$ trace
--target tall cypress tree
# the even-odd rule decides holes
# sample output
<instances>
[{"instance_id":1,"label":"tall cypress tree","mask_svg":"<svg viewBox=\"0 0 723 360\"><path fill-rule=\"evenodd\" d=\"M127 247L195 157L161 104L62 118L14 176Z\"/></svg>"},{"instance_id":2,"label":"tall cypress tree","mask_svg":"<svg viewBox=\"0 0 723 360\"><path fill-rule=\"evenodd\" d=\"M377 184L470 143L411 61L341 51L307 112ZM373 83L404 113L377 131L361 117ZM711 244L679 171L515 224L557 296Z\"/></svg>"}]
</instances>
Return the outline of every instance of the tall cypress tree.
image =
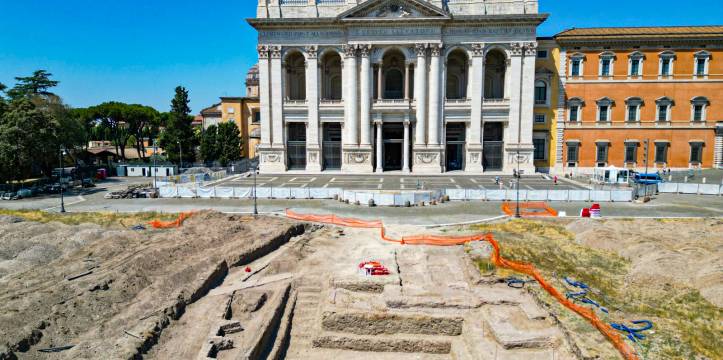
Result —
<instances>
[{"instance_id":1,"label":"tall cypress tree","mask_svg":"<svg viewBox=\"0 0 723 360\"><path fill-rule=\"evenodd\" d=\"M196 159L195 149L197 140L192 127L193 118L190 114L191 110L189 106L190 101L188 94L188 90L183 87L179 86L175 89L175 95L171 103L171 110L168 116L167 122L165 130L161 136L161 145L164 149L169 160L181 164L180 153L183 152L183 165L188 164Z\"/></svg>"}]
</instances>

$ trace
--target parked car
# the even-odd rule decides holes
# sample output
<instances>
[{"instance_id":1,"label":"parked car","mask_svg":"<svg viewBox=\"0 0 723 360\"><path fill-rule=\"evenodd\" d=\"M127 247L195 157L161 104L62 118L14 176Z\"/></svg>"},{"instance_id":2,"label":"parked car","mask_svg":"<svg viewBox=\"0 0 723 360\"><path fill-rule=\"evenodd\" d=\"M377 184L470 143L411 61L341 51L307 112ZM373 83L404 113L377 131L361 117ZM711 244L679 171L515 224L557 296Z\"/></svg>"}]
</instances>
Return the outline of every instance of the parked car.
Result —
<instances>
[{"instance_id":1,"label":"parked car","mask_svg":"<svg viewBox=\"0 0 723 360\"><path fill-rule=\"evenodd\" d=\"M657 173L635 173L633 180L636 184L650 185L659 184L664 182L663 178Z\"/></svg>"},{"instance_id":2,"label":"parked car","mask_svg":"<svg viewBox=\"0 0 723 360\"><path fill-rule=\"evenodd\" d=\"M46 192L51 193L58 193L61 191L61 187L63 191L67 191L68 187L67 184L53 183L52 184L46 185Z\"/></svg>"},{"instance_id":3,"label":"parked car","mask_svg":"<svg viewBox=\"0 0 723 360\"><path fill-rule=\"evenodd\" d=\"M2 200L18 200L19 198L16 192L7 192L2 195Z\"/></svg>"}]
</instances>

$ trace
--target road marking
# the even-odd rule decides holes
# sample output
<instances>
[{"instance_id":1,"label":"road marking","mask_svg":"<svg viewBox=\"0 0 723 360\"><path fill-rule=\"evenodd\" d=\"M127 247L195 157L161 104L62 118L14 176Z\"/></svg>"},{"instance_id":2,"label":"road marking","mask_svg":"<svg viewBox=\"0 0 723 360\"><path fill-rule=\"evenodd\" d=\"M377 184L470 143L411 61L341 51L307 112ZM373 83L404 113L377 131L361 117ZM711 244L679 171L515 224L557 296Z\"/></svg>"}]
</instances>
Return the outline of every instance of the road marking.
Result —
<instances>
[{"instance_id":1,"label":"road marking","mask_svg":"<svg viewBox=\"0 0 723 360\"><path fill-rule=\"evenodd\" d=\"M292 178L287 182L293 182L298 178L295 177L293 178Z\"/></svg>"},{"instance_id":2,"label":"road marking","mask_svg":"<svg viewBox=\"0 0 723 360\"><path fill-rule=\"evenodd\" d=\"M475 179L471 178L469 180L473 183L477 184L477 181Z\"/></svg>"},{"instance_id":3,"label":"road marking","mask_svg":"<svg viewBox=\"0 0 723 360\"><path fill-rule=\"evenodd\" d=\"M383 177L379 179L379 183L383 183L384 182L384 178Z\"/></svg>"},{"instance_id":4,"label":"road marking","mask_svg":"<svg viewBox=\"0 0 723 360\"><path fill-rule=\"evenodd\" d=\"M378 184L377 189L380 190L383 188L383 184L379 183L381 184Z\"/></svg>"},{"instance_id":5,"label":"road marking","mask_svg":"<svg viewBox=\"0 0 723 360\"><path fill-rule=\"evenodd\" d=\"M535 190L535 189L528 185L524 185L530 190Z\"/></svg>"}]
</instances>

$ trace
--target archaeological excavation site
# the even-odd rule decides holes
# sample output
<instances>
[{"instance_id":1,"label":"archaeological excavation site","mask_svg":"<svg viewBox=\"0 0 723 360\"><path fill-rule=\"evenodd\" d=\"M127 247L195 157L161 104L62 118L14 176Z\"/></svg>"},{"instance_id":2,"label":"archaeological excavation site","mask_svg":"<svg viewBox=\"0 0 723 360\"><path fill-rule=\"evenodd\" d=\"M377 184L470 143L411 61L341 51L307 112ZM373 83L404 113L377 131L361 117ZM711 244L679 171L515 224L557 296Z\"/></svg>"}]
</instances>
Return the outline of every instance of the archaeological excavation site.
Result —
<instances>
[{"instance_id":1,"label":"archaeological excavation site","mask_svg":"<svg viewBox=\"0 0 723 360\"><path fill-rule=\"evenodd\" d=\"M169 216L152 223L152 215L119 217L101 222L89 215L63 218L21 213L0 217L0 359L473 359L521 359L525 360L683 358L713 359L720 354L720 340L686 327L667 300L650 300L665 288L670 298L689 296L685 311L708 314L709 321L698 321L698 327L714 334L720 331L721 277L715 270L687 274L682 270L672 278L651 280L639 273L642 266L662 275L664 271L640 261L637 254L617 253L605 243L592 241L593 225L581 222L526 221L432 229L400 225L383 229L384 238L430 232L424 239L458 239L480 233L494 235L502 249L501 256L488 241L466 241L459 244L420 243L385 241L376 227L346 226L281 217L231 215L213 212L198 212L178 221ZM721 238L712 239L714 245L701 245L690 239L680 257L667 245L658 246L661 265L705 260L708 246L720 260ZM644 319L657 326L632 342L626 332L616 332L617 344L585 317L589 312L603 324ZM531 275L504 268L504 257L535 264L537 273L581 309L582 315L564 306ZM622 224L604 223L605 234L612 237L639 228L674 228L680 224ZM589 286L588 303L568 294L574 289L562 278ZM723 222L701 219L699 230L721 234ZM655 311L621 300L629 296L650 304ZM566 265L555 268L565 254L574 254Z\"/></svg>"}]
</instances>

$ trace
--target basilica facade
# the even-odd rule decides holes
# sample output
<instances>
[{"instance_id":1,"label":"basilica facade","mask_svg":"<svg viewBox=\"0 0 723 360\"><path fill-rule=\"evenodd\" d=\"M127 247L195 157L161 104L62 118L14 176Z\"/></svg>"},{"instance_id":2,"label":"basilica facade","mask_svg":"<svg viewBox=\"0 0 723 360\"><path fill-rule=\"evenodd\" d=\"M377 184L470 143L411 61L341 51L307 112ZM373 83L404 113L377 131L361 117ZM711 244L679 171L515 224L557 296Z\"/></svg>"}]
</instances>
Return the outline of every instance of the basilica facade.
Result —
<instances>
[{"instance_id":1,"label":"basilica facade","mask_svg":"<svg viewBox=\"0 0 723 360\"><path fill-rule=\"evenodd\" d=\"M519 169L527 173L534 172L533 120L535 116L536 28L547 17L539 13L535 0L259 0L256 18L247 20L258 32L258 67L261 137L257 150L261 173L299 172L304 173L340 172L356 174L392 172L430 174L449 172L503 174Z\"/></svg>"}]
</instances>

